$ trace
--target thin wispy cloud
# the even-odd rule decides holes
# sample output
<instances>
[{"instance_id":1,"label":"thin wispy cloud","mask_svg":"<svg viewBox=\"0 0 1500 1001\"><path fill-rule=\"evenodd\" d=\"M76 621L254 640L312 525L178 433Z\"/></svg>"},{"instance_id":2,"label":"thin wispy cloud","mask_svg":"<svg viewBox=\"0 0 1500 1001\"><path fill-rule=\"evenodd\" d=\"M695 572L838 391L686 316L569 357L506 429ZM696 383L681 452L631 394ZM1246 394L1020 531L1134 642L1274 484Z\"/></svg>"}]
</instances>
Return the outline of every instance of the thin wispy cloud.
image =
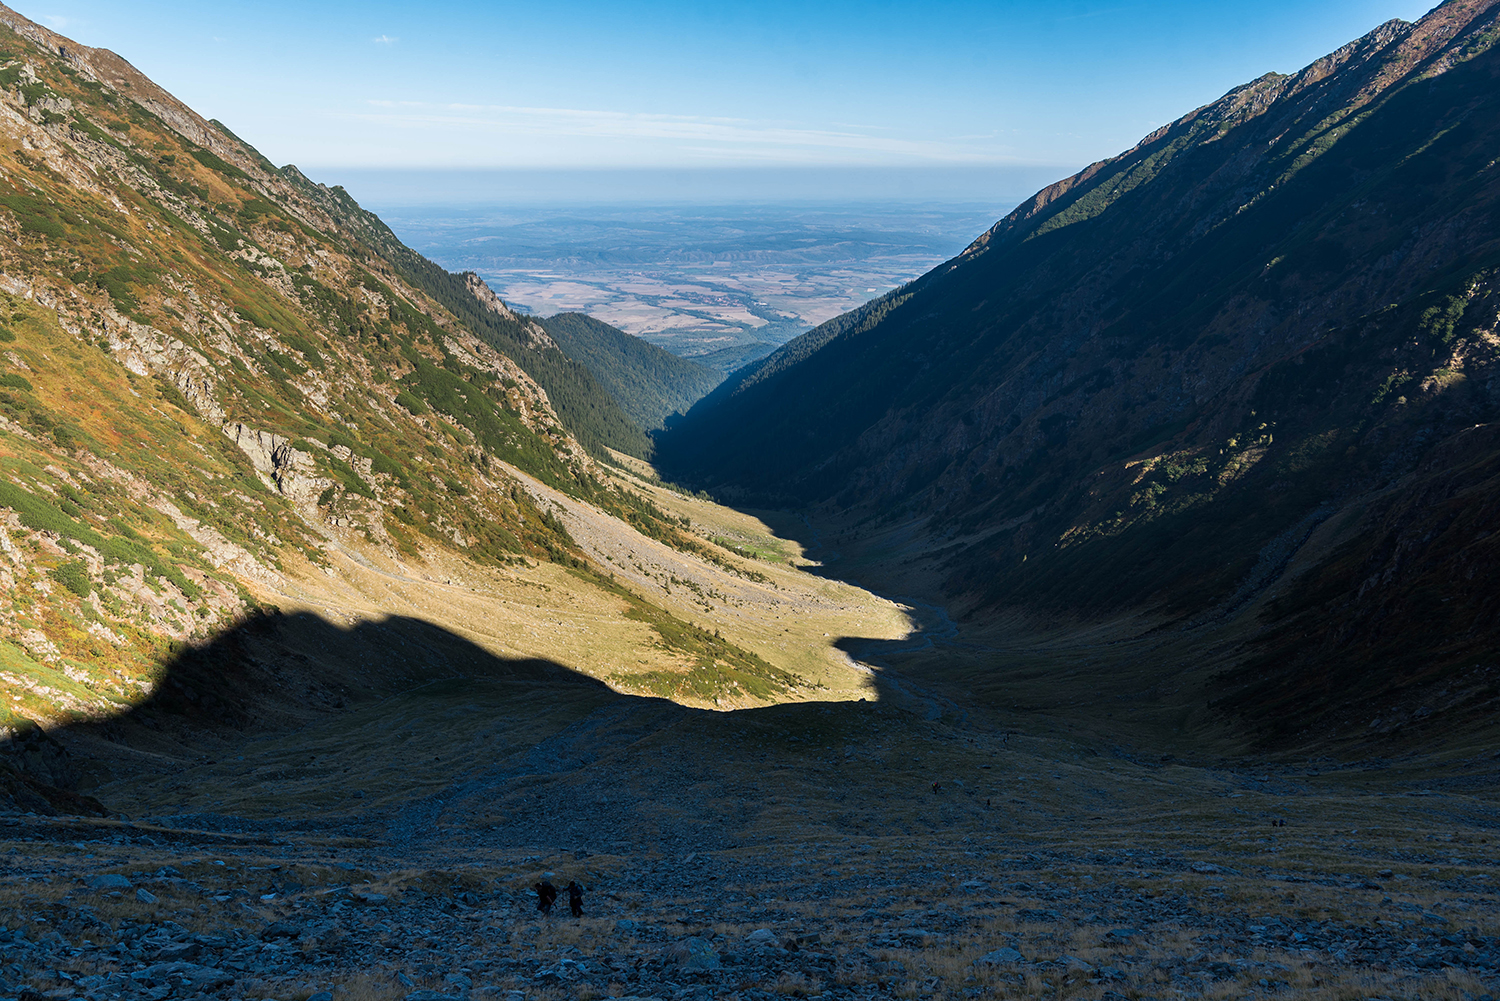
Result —
<instances>
[{"instance_id":1,"label":"thin wispy cloud","mask_svg":"<svg viewBox=\"0 0 1500 1001\"><path fill-rule=\"evenodd\" d=\"M398 37L383 34L372 39L373 43L390 46L399 41Z\"/></svg>"},{"instance_id":2,"label":"thin wispy cloud","mask_svg":"<svg viewBox=\"0 0 1500 1001\"><path fill-rule=\"evenodd\" d=\"M50 28L59 31L64 30L74 23L72 19L66 16L54 14L49 14L40 16L40 20Z\"/></svg>"},{"instance_id":3,"label":"thin wispy cloud","mask_svg":"<svg viewBox=\"0 0 1500 1001\"><path fill-rule=\"evenodd\" d=\"M1078 21L1127 11L1138 10L1143 5L1137 4L1126 4L1092 10L1069 15L1057 15L1056 20L1063 22Z\"/></svg>"},{"instance_id":4,"label":"thin wispy cloud","mask_svg":"<svg viewBox=\"0 0 1500 1001\"><path fill-rule=\"evenodd\" d=\"M1007 159L1011 149L995 145L993 135L934 140L908 139L873 133L889 131L878 126L867 130L856 127L813 128L736 118L626 112L567 108L372 100L366 103L374 110L352 117L388 128L494 133L498 137L570 137L597 140L650 141L674 144L683 153L710 159L724 158L813 160L833 156L841 160L866 158L958 163Z\"/></svg>"}]
</instances>

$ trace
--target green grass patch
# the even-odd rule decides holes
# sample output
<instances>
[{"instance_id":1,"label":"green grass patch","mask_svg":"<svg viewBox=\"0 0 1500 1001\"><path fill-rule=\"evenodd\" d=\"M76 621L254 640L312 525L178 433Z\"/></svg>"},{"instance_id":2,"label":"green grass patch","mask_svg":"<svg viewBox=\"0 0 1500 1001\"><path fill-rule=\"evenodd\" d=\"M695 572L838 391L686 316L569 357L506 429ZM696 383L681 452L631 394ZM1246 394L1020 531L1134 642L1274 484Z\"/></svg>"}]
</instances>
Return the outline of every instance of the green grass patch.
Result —
<instances>
[{"instance_id":1,"label":"green grass patch","mask_svg":"<svg viewBox=\"0 0 1500 1001\"><path fill-rule=\"evenodd\" d=\"M412 360L416 370L402 380L410 394L419 396L434 409L450 417L458 424L468 429L487 451L535 476L550 486L575 496L579 495L580 486L574 474L552 445L539 437L517 418L496 405L479 387L448 370L434 365L424 357L413 353Z\"/></svg>"},{"instance_id":2,"label":"green grass patch","mask_svg":"<svg viewBox=\"0 0 1500 1001\"><path fill-rule=\"evenodd\" d=\"M0 196L0 206L7 208L14 214L23 231L59 241L66 239L68 226L77 226L79 221L76 216L49 203L26 195L14 194Z\"/></svg>"},{"instance_id":3,"label":"green grass patch","mask_svg":"<svg viewBox=\"0 0 1500 1001\"><path fill-rule=\"evenodd\" d=\"M195 147L189 151L190 155L202 165L225 176L237 179L248 180L248 175L241 169L225 161L209 150Z\"/></svg>"},{"instance_id":4,"label":"green grass patch","mask_svg":"<svg viewBox=\"0 0 1500 1001\"><path fill-rule=\"evenodd\" d=\"M429 412L427 404L407 390L403 389L398 392L395 397L395 402L415 415L423 415Z\"/></svg>"},{"instance_id":5,"label":"green grass patch","mask_svg":"<svg viewBox=\"0 0 1500 1001\"><path fill-rule=\"evenodd\" d=\"M148 287L155 284L157 269L142 265L118 265L95 276L93 282L107 293L122 312L133 317L138 312L140 305L135 287Z\"/></svg>"},{"instance_id":6,"label":"green grass patch","mask_svg":"<svg viewBox=\"0 0 1500 1001\"><path fill-rule=\"evenodd\" d=\"M745 650L719 635L678 619L665 610L646 601L615 581L591 571L572 569L574 575L619 597L627 603L626 618L646 624L656 631L661 648L693 661L687 672L656 671L615 673L608 680L635 689L643 689L666 698L690 698L704 701L745 696L769 702L794 687L813 687L805 679L775 667L754 653Z\"/></svg>"}]
</instances>

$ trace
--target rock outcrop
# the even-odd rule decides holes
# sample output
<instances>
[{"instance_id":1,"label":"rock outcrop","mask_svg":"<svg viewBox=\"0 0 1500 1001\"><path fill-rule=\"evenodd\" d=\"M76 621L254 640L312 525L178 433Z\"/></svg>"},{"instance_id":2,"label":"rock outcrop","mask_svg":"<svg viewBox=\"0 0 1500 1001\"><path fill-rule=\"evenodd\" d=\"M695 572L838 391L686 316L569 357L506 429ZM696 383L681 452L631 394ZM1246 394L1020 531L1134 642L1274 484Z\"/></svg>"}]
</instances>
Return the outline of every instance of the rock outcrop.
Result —
<instances>
[{"instance_id":1,"label":"rock outcrop","mask_svg":"<svg viewBox=\"0 0 1500 1001\"><path fill-rule=\"evenodd\" d=\"M529 339L528 346L537 349L549 349L558 350L558 346L541 326L520 316L507 306L485 282L475 272L465 272L463 276L467 289L484 308L507 319L523 324Z\"/></svg>"},{"instance_id":2,"label":"rock outcrop","mask_svg":"<svg viewBox=\"0 0 1500 1001\"><path fill-rule=\"evenodd\" d=\"M269 432L253 429L241 423L226 423L222 428L224 435L245 453L267 484L300 505L313 505L322 491L333 485L332 479L317 475L317 467L312 455L292 447L291 439ZM369 460L365 460L362 469L369 474Z\"/></svg>"}]
</instances>

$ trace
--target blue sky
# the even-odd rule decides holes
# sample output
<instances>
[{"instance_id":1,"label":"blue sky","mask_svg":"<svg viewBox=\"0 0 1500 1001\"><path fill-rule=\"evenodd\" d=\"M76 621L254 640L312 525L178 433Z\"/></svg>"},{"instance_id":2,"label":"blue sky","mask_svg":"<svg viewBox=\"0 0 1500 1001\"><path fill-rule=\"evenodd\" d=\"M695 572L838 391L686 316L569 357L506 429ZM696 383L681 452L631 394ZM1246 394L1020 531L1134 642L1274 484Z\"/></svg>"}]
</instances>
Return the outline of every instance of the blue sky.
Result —
<instances>
[{"instance_id":1,"label":"blue sky","mask_svg":"<svg viewBox=\"0 0 1500 1001\"><path fill-rule=\"evenodd\" d=\"M1432 4L1405 0L1276 0L1154 3L1113 0L1030 2L673 2L337 2L204 3L200 0L21 0L20 12L86 44L112 48L203 114L220 119L277 163L295 162L319 176L344 168L658 169L867 167L898 171L1080 165L1129 147L1143 134L1265 71L1291 72L1392 17L1416 19Z\"/></svg>"}]
</instances>

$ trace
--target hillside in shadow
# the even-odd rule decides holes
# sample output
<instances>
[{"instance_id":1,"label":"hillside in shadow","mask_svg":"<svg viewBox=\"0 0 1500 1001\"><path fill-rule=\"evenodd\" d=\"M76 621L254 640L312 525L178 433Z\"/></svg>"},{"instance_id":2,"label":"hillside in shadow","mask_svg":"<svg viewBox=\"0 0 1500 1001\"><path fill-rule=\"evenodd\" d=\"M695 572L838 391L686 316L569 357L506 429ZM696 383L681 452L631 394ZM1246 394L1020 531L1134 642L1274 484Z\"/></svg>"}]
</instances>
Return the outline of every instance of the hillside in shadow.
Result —
<instances>
[{"instance_id":1,"label":"hillside in shadow","mask_svg":"<svg viewBox=\"0 0 1500 1001\"><path fill-rule=\"evenodd\" d=\"M506 659L427 621L401 616L343 626L317 615L269 612L250 617L201 646L186 649L165 666L150 697L116 716L48 729L30 727L0 744L0 812L107 814L123 808L106 790L152 781L190 797L192 784L219 764L244 760L245 748L253 744L267 760L283 761L263 774L223 781L250 797L256 784L282 787L289 778L312 777L322 783L299 800L299 808L317 813L323 797L341 799L349 784L307 768L307 747L318 747L313 757L334 761L353 781L379 757L393 801L429 784L451 782L453 769L485 763L487 756L531 752L589 715L603 711L648 722L652 732L709 714L661 699L617 693L600 681L547 659ZM905 689L876 678L874 697L923 714L930 707ZM725 719L773 711L770 707L721 714ZM486 730L486 745L471 743L476 729ZM278 741L298 748L281 759ZM447 725L434 729L429 721L434 711Z\"/></svg>"},{"instance_id":2,"label":"hillside in shadow","mask_svg":"<svg viewBox=\"0 0 1500 1001\"><path fill-rule=\"evenodd\" d=\"M1284 749L1362 735L1485 722L1496 706L1497 599L1491 572L1500 535L1493 495L1500 413L1499 173L1492 168L1500 130L1500 52L1494 3L1444 3L1413 25L1393 20L1291 76L1268 74L1144 137L1137 146L1039 192L944 266L818 328L730 378L657 438L661 475L733 503L812 510L852 531L867 552L913 526L886 562L904 590L920 557L930 600L943 600L967 630L1021 615L1044 621L1106 622L1141 615L1192 631L1242 613L1252 648L1229 657L1207 698L1255 732L1259 747Z\"/></svg>"},{"instance_id":3,"label":"hillside in shadow","mask_svg":"<svg viewBox=\"0 0 1500 1001\"><path fill-rule=\"evenodd\" d=\"M296 729L366 704L445 679L473 678L600 692L608 690L603 683L543 659L502 659L460 636L419 619L396 616L346 627L309 613L286 615L274 611L254 614L203 645L188 648L166 664L150 697L115 717L71 724L48 733L32 727L0 745L0 808L37 812L104 812L102 807L76 791L127 773L168 770L211 757L237 743L260 735Z\"/></svg>"}]
</instances>

